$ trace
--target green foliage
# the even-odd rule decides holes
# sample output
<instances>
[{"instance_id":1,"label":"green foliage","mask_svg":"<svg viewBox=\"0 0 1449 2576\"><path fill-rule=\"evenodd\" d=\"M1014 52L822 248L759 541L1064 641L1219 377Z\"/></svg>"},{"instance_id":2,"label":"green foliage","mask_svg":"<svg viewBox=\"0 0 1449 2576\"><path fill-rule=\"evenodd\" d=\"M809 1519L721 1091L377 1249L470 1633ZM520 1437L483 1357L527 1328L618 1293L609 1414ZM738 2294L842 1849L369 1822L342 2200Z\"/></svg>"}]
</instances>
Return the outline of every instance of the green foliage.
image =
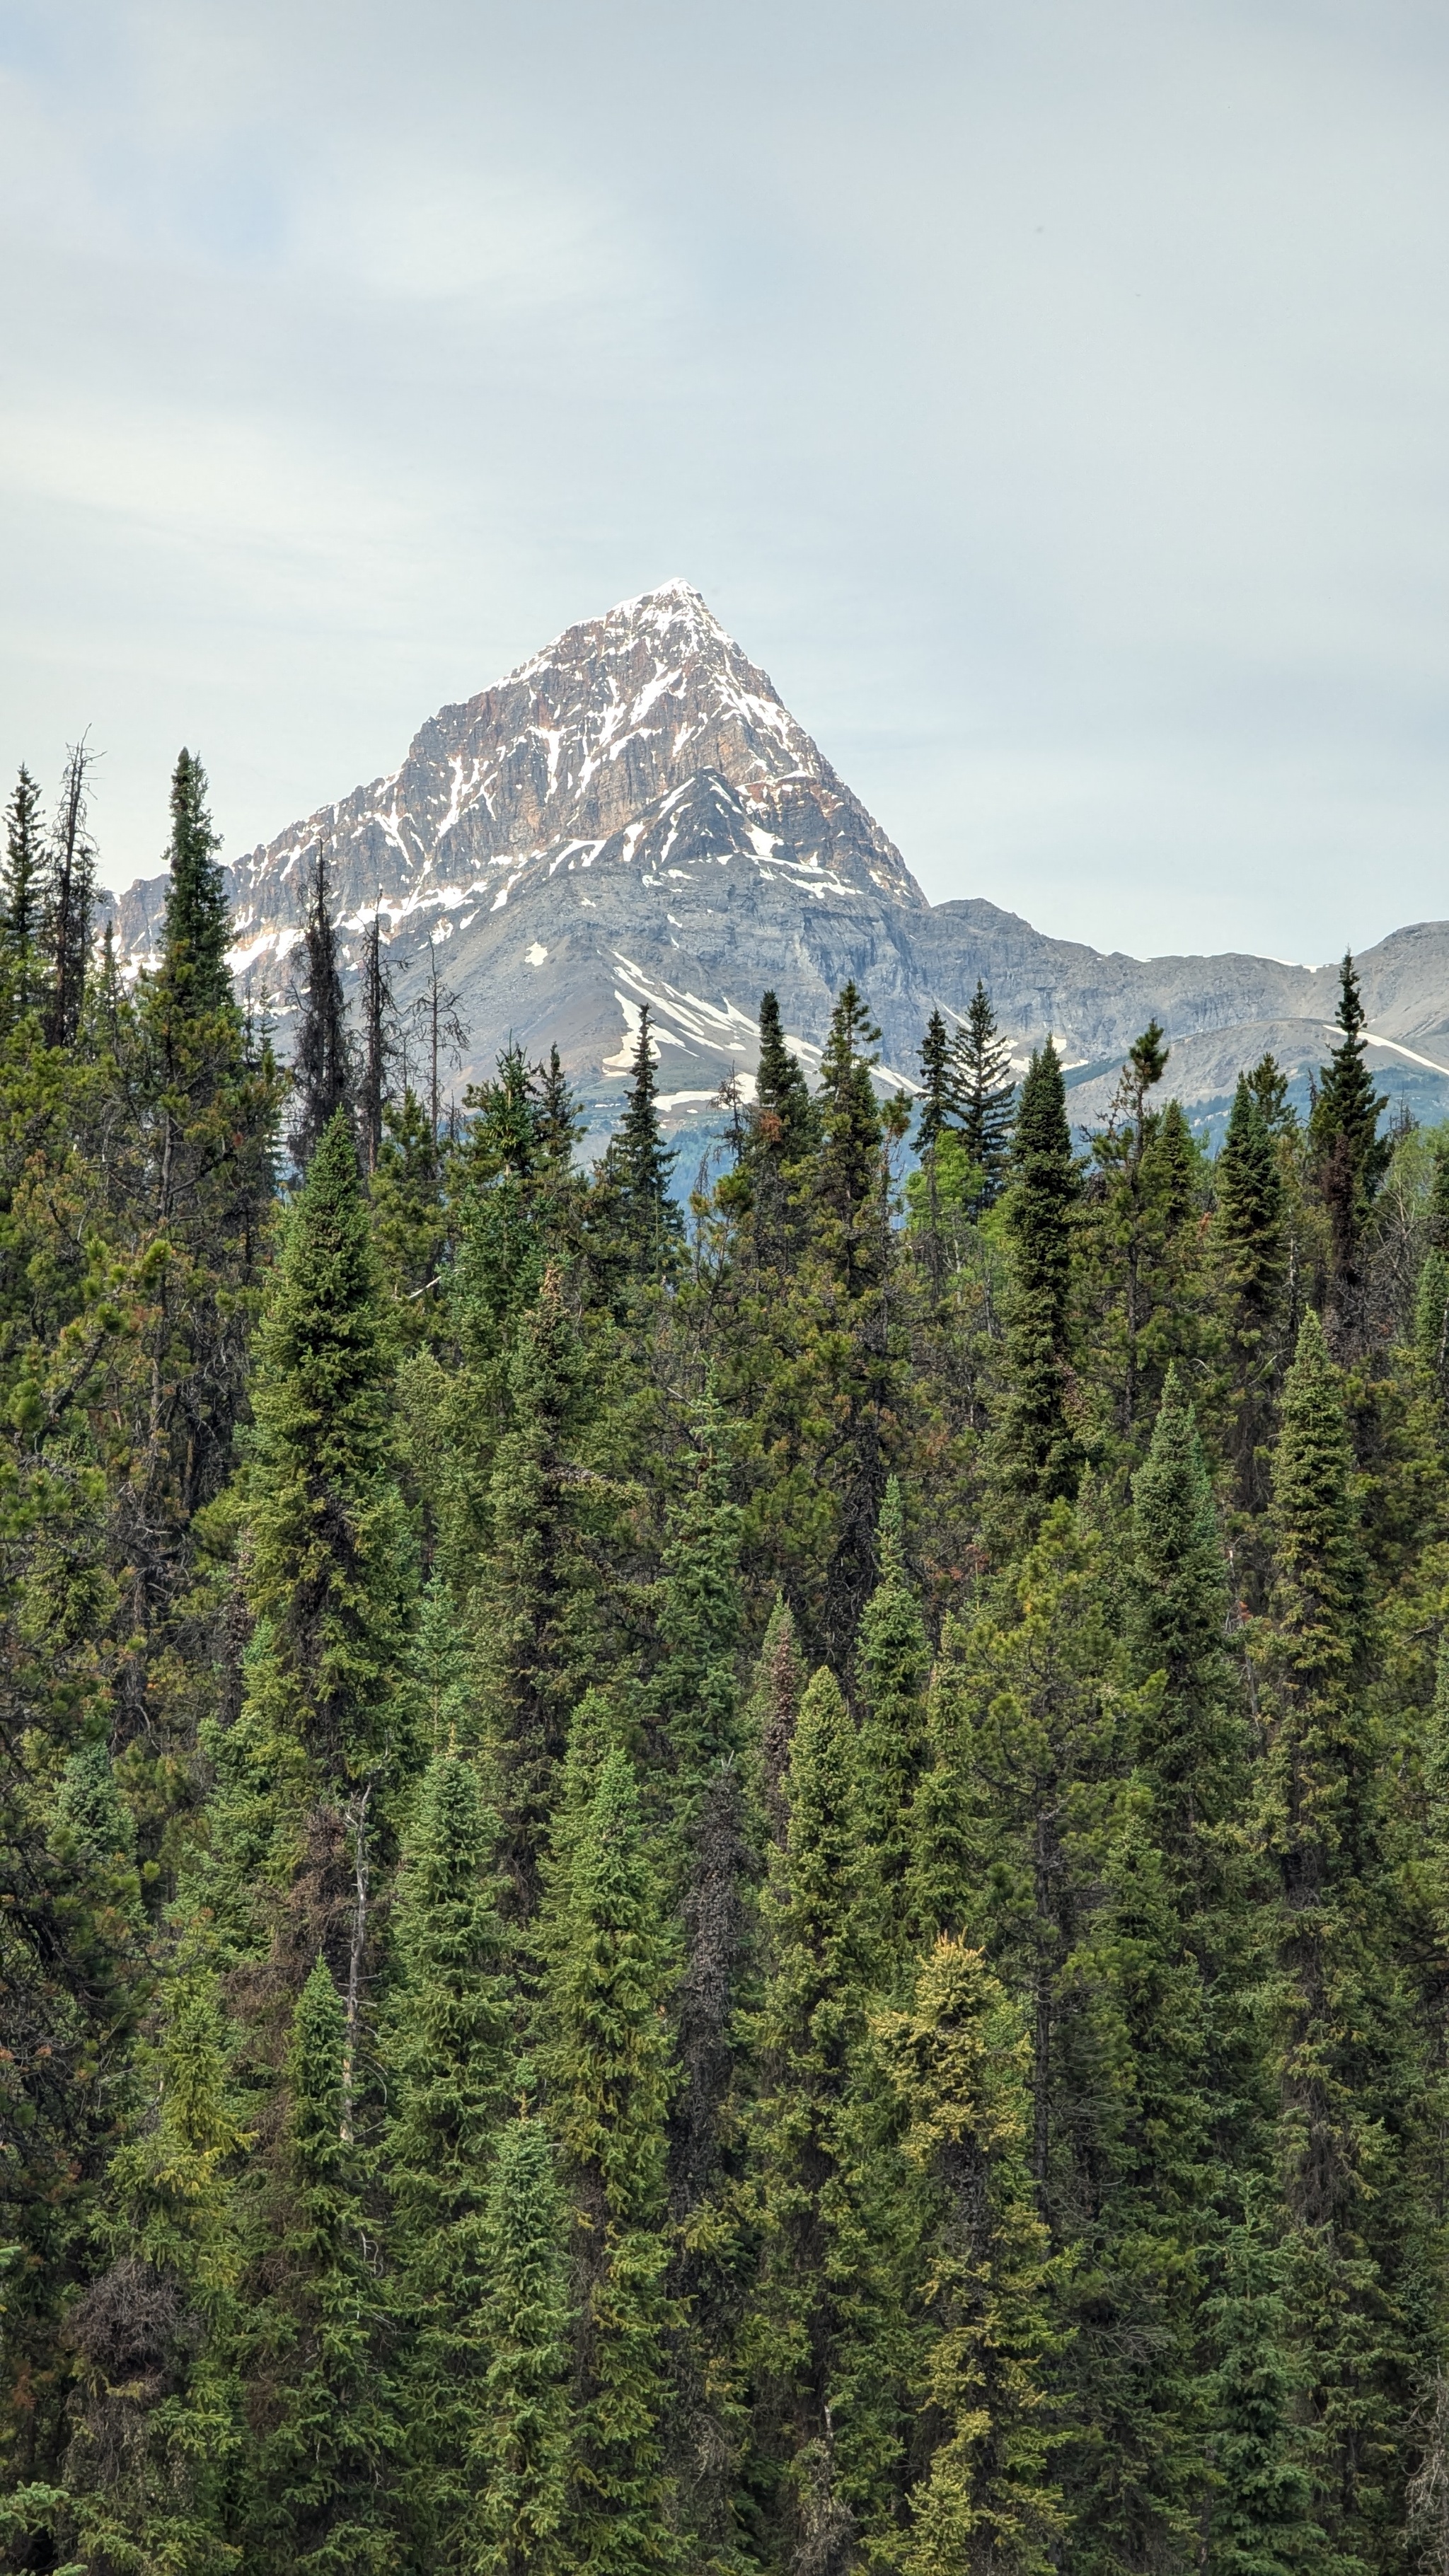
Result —
<instances>
[{"instance_id":1,"label":"green foliage","mask_svg":"<svg viewBox=\"0 0 1449 2576\"><path fill-rule=\"evenodd\" d=\"M664 2012L673 1974L658 1877L646 1849L637 1785L626 1753L606 1753L581 1827L561 1852L548 1936L543 2068L572 2208L578 2330L570 2488L565 2528L566 2564L580 2570L627 2571L678 2564L665 2469L668 2343L673 2323L666 2287L666 2126L673 2081Z\"/></svg>"},{"instance_id":2,"label":"green foliage","mask_svg":"<svg viewBox=\"0 0 1449 2576\"><path fill-rule=\"evenodd\" d=\"M685 2567L701 2576L1394 2575L1442 2556L1449 2433L1442 2139L1449 2084L1449 1460L1443 1400L1449 1165L1435 1132L1399 1133L1386 1178L1353 978L1309 1133L1270 1058L1245 1074L1215 1163L1169 1099L1156 1024L1131 1048L1111 1114L1079 1161L1054 1048L1039 1051L1016 1104L987 993L925 1031L919 1167L897 1191L908 1104L883 1098L866 998L840 994L814 1097L764 996L756 1095L681 1257L646 1021L621 1136L590 1171L564 1074L509 1045L445 1139L407 1094L381 1118L385 1004L371 993L364 1188L345 1107L318 1123L319 1079L351 1079L321 871L303 1068L303 1174L276 1203L277 1068L226 981L229 928L200 764L177 763L163 951L135 984L76 950L89 868L83 748L62 800L70 916L30 782L10 806L0 989L0 2552L37 2576L271 2576L281 2568L542 2576Z\"/></svg>"},{"instance_id":3,"label":"green foliage","mask_svg":"<svg viewBox=\"0 0 1449 2576\"><path fill-rule=\"evenodd\" d=\"M1060 1063L1050 1037L1033 1059L1023 1083L1013 1146L1013 1180L1006 1211L1013 1252L1013 1281L1006 1340L1006 1365L995 1427L995 1460L1003 1534L1030 1527L1045 1505L1074 1494L1079 1472L1079 1446L1068 1405L1068 1374L1072 1344L1071 1300L1073 1228L1080 1181L1071 1146Z\"/></svg>"}]
</instances>

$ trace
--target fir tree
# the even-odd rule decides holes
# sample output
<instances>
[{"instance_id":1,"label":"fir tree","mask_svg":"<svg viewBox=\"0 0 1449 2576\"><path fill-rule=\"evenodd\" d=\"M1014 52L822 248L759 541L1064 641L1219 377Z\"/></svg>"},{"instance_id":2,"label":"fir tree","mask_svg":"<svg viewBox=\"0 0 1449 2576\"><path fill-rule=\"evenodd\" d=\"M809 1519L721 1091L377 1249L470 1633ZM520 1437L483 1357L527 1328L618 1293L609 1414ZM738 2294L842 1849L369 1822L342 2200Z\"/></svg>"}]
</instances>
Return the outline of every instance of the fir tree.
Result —
<instances>
[{"instance_id":1,"label":"fir tree","mask_svg":"<svg viewBox=\"0 0 1449 2576\"><path fill-rule=\"evenodd\" d=\"M478 2491L474 2566L480 2576L562 2576L577 2563L564 2551L568 2502L572 2328L565 2253L566 2221L548 2132L539 2118L521 2115L500 2132L485 2214L480 2345L488 2360L470 2457Z\"/></svg>"},{"instance_id":2,"label":"fir tree","mask_svg":"<svg viewBox=\"0 0 1449 2576\"><path fill-rule=\"evenodd\" d=\"M669 2510L664 2443L671 2316L664 2284L670 2249L665 2235L667 2118L673 2080L663 2015L672 1978L658 1882L646 1851L635 1778L627 1754L607 1752L580 1831L561 1847L547 1939L544 2069L573 2208L578 2331L574 2445L565 2536L567 2566L608 2576L679 2563Z\"/></svg>"},{"instance_id":3,"label":"fir tree","mask_svg":"<svg viewBox=\"0 0 1449 2576\"><path fill-rule=\"evenodd\" d=\"M23 1013L39 999L42 981L41 949L45 878L45 842L39 788L22 763L10 802L6 808L6 861L0 884L0 929L4 956L12 977L15 1006Z\"/></svg>"},{"instance_id":4,"label":"fir tree","mask_svg":"<svg viewBox=\"0 0 1449 2576\"><path fill-rule=\"evenodd\" d=\"M761 2282L747 2343L756 2384L762 2475L774 2472L780 2555L789 2563L841 2569L894 2519L902 2462L906 2336L898 2273L904 2200L870 2047L869 2018L883 1971L879 1887L862 1814L856 1734L837 1683L822 1669L806 1690L791 1746L786 1847L775 1855L764 1905L768 1966L759 2026L762 2079L756 2149L764 2238Z\"/></svg>"},{"instance_id":5,"label":"fir tree","mask_svg":"<svg viewBox=\"0 0 1449 2576\"><path fill-rule=\"evenodd\" d=\"M1079 1183L1071 1148L1061 1070L1051 1038L1033 1058L1022 1087L1013 1144L1014 1180L1006 1211L1014 1252L1012 1300L1006 1335L1005 1380L994 1428L994 1468L1004 1524L1030 1523L1042 1506L1075 1492L1080 1454L1068 1412L1073 1226Z\"/></svg>"},{"instance_id":6,"label":"fir tree","mask_svg":"<svg viewBox=\"0 0 1449 2576\"><path fill-rule=\"evenodd\" d=\"M956 1123L971 1167L980 1177L974 1188L975 1205L983 1211L996 1203L1006 1181L1015 1087L1010 1075L1009 1049L999 1035L990 997L979 976L964 1022L958 1028L951 1046L951 1073Z\"/></svg>"}]
</instances>

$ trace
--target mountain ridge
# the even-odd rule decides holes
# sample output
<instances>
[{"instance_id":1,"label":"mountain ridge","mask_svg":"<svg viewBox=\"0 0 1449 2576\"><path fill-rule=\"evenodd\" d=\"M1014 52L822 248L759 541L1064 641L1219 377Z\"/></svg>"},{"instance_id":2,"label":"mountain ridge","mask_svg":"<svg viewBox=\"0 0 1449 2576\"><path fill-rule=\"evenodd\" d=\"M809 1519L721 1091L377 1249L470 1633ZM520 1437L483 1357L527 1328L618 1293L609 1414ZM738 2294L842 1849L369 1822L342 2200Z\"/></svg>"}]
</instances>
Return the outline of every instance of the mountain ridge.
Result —
<instances>
[{"instance_id":1,"label":"mountain ridge","mask_svg":"<svg viewBox=\"0 0 1449 2576\"><path fill-rule=\"evenodd\" d=\"M642 1006L650 1003L664 1097L674 1118L707 1120L727 1073L750 1089L760 991L774 986L790 1036L809 1063L818 1054L838 986L854 976L883 1030L883 1080L910 1081L929 1009L959 1017L980 974L1018 1061L1051 1030L1074 1072L1077 1110L1098 1114L1124 1048L1155 1013L1173 1045L1173 1087L1206 1119L1268 1043L1297 1071L1322 1057L1338 972L1239 952L1142 959L1056 938L980 896L931 905L893 842L692 586L676 579L569 628L482 692L439 709L416 733L401 763L239 857L227 870L238 981L281 992L318 844L326 848L344 962L355 972L367 921L379 913L400 1000L410 999L435 950L473 1036L457 1084L484 1073L509 1035L537 1056L555 1044L598 1129L607 1126L624 1081ZM1417 1105L1449 1110L1449 924L1422 923L1391 934L1359 960L1377 1067ZM139 880L115 905L120 948L133 967L154 953L165 879Z\"/></svg>"}]
</instances>

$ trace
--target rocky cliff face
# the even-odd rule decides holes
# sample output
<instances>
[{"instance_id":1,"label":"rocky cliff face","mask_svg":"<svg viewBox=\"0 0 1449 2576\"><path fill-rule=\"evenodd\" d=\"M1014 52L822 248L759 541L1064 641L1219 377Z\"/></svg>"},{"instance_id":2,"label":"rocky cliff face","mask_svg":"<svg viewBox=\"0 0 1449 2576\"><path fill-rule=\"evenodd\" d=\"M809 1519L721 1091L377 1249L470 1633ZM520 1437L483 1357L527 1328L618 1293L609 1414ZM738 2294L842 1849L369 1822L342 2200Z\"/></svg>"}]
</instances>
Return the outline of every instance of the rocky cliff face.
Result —
<instances>
[{"instance_id":1,"label":"rocky cliff face","mask_svg":"<svg viewBox=\"0 0 1449 2576\"><path fill-rule=\"evenodd\" d=\"M285 1031L288 964L318 846L326 850L345 952L355 963L366 922L380 913L400 1000L415 992L433 951L471 1032L468 1063L451 1070L452 1088L487 1068L510 1033L536 1057L555 1044L601 1127L622 1089L642 1004L651 1004L665 1098L677 1119L705 1119L727 1072L750 1084L760 991L772 985L807 1064L816 1060L835 991L853 975L882 1026L887 1071L908 1080L929 1009L962 1012L979 973L991 989L1002 1027L1021 1054L1052 1030L1076 1073L1082 1115L1095 1113L1125 1047L1155 1011L1174 1041L1173 1082L1189 1103L1208 1109L1268 1044L1293 1065L1321 1060L1336 976L1246 956L1138 960L1048 938L982 900L930 907L896 848L693 590L677 581L570 630L500 683L425 724L398 770L294 825L230 869L238 977L278 997ZM1449 1105L1449 924L1398 933L1361 961L1379 1063L1435 1111ZM118 906L121 945L135 962L150 953L165 880L137 884Z\"/></svg>"}]
</instances>

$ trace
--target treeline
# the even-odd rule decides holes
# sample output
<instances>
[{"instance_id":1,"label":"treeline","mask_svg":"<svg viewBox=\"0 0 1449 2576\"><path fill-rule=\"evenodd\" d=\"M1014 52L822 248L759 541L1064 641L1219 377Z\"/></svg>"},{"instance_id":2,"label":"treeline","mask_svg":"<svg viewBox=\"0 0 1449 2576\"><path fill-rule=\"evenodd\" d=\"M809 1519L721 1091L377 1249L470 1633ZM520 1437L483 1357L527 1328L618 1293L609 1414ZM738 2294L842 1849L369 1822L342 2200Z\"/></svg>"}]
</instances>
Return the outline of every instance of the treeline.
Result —
<instances>
[{"instance_id":1,"label":"treeline","mask_svg":"<svg viewBox=\"0 0 1449 2576\"><path fill-rule=\"evenodd\" d=\"M1449 2569L1445 2196L1449 2042L1449 1136L1383 1123L1345 960L1337 1042L1301 1122L1271 1058L1243 1080L1215 1157L1168 1096L1169 1051L1155 1022L1131 1048L1106 1122L1080 1139L1050 1041L1016 1082L985 994L924 1034L919 1093L883 1098L866 1002L847 985L812 1088L763 997L759 1074L711 1185L678 1203L645 1016L617 1136L589 1170L567 1081L509 1047L454 1121L437 1113L437 978L428 1098L396 1078L377 956L348 1029L319 876L292 1073L232 997L224 893L198 764L183 753L173 784L170 888L158 960L129 986L88 944L69 1028L55 1024L56 946L26 921L26 807L13 799L0 937L0 2542L10 2566L82 2576L637 2576L1003 2576Z\"/></svg>"}]
</instances>

